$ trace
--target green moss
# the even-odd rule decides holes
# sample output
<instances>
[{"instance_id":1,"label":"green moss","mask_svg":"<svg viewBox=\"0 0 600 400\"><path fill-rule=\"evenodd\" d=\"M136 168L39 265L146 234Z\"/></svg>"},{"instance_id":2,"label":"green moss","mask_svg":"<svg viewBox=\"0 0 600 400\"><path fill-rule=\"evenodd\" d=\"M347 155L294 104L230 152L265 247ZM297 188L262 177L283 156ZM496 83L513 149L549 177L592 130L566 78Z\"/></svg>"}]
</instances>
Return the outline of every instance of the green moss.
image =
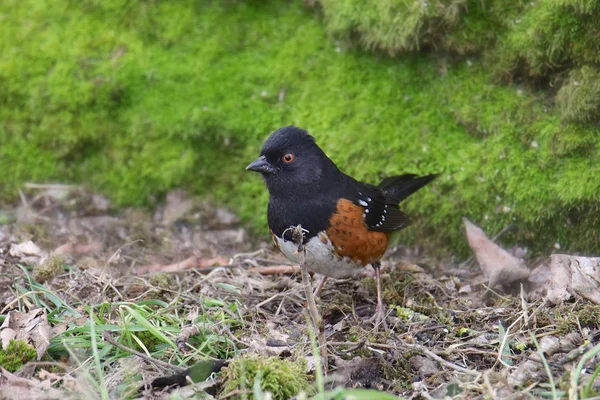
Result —
<instances>
[{"instance_id":1,"label":"green moss","mask_svg":"<svg viewBox=\"0 0 600 400\"><path fill-rule=\"evenodd\" d=\"M393 384L395 389L400 392L410 390L413 382L415 378L415 374L408 361L412 356L420 354L414 351L406 351L402 352L398 352L393 362L389 363L384 359L382 359L382 376Z\"/></svg>"},{"instance_id":2,"label":"green moss","mask_svg":"<svg viewBox=\"0 0 600 400\"><path fill-rule=\"evenodd\" d=\"M160 289L171 289L172 282L171 278L173 277L170 274L161 272L150 276L148 279L149 283L154 286L158 287Z\"/></svg>"},{"instance_id":3,"label":"green moss","mask_svg":"<svg viewBox=\"0 0 600 400\"><path fill-rule=\"evenodd\" d=\"M374 2L362 0L346 0L340 1L320 0L329 34L348 43L358 42L367 49L380 49L393 55L398 53L431 49L438 51L448 51L462 55L476 53L495 42L498 32L503 30L504 23L521 8L519 2L507 6L503 1L488 1L484 3L479 1L467 0L452 1L448 0L420 1L405 1L389 0Z\"/></svg>"},{"instance_id":4,"label":"green moss","mask_svg":"<svg viewBox=\"0 0 600 400\"><path fill-rule=\"evenodd\" d=\"M39 265L35 266L33 270L33 279L41 283L45 282L51 279L56 275L64 271L65 265L65 260L62 256L58 255L50 255L44 262Z\"/></svg>"},{"instance_id":5,"label":"green moss","mask_svg":"<svg viewBox=\"0 0 600 400\"><path fill-rule=\"evenodd\" d=\"M563 121L579 123L595 123L600 121L600 71L595 68L585 66L581 68L572 70L567 81L559 90L556 97L557 102Z\"/></svg>"},{"instance_id":6,"label":"green moss","mask_svg":"<svg viewBox=\"0 0 600 400\"><path fill-rule=\"evenodd\" d=\"M408 308L396 306L396 316L401 319L405 321L412 322L421 322L426 321L430 318L422 314L416 312Z\"/></svg>"},{"instance_id":7,"label":"green moss","mask_svg":"<svg viewBox=\"0 0 600 400\"><path fill-rule=\"evenodd\" d=\"M389 174L443 172L442 176L403 205L416 223L398 237L405 243L417 241L430 250L467 251L460 220L465 215L492 235L514 222L514 229L502 238L505 244L517 243L545 253L559 242L563 251L596 249L600 243L595 220L588 215L598 212L599 164L589 162L600 153L598 128L561 123L560 113L546 102L546 94L493 83L490 78L498 68L511 73L525 64L529 74L545 73L544 63L593 62L596 39L586 48L580 40L583 31L595 32L596 8L566 1L545 1L534 7L522 2L511 8L501 1L434 1L425 10L417 7L421 2L371 4L357 1L322 2L327 28L299 2L132 1L10 0L0 3L4 35L0 36L0 173L0 196L15 196L23 181L78 181L108 194L118 204L153 205L170 189L180 187L230 205L266 237L265 216L267 194L260 177L246 174L243 167L255 158L266 135L282 125L293 124L307 128L344 171L372 183ZM327 37L335 32L354 43L356 31L367 46L395 52L436 47L459 54L496 51L484 59L443 63L439 58L417 53L393 60L356 51ZM547 28L538 26L547 16L554 22ZM565 13L565 22L555 21L556 13ZM573 47L562 48L568 40L576 40ZM560 29L555 40L549 32ZM400 15L405 3L409 11Z\"/></svg>"},{"instance_id":8,"label":"green moss","mask_svg":"<svg viewBox=\"0 0 600 400\"><path fill-rule=\"evenodd\" d=\"M131 339L132 347L139 351L144 351L146 349L151 352L155 350L156 346L162 343L162 340L155 335L151 332L146 330L147 331L141 331L135 332L135 336L142 342L145 347L144 350L137 341Z\"/></svg>"},{"instance_id":9,"label":"green moss","mask_svg":"<svg viewBox=\"0 0 600 400\"><path fill-rule=\"evenodd\" d=\"M6 349L0 348L0 366L10 372L14 372L20 369L25 364L30 361L35 359L37 355L35 348L21 340L17 340L11 339Z\"/></svg>"},{"instance_id":10,"label":"green moss","mask_svg":"<svg viewBox=\"0 0 600 400\"><path fill-rule=\"evenodd\" d=\"M520 69L526 76L543 77L557 70L563 70L571 64L580 65L591 63L598 63L600 59L600 26L596 23L600 13L600 8L595 2L574 0L546 0L524 7L522 12L509 29L500 42L498 51L502 65Z\"/></svg>"},{"instance_id":11,"label":"green moss","mask_svg":"<svg viewBox=\"0 0 600 400\"><path fill-rule=\"evenodd\" d=\"M565 305L562 310L554 310L554 316L558 326L559 333L564 334L575 331L577 331L581 328L586 328L597 329L600 325L600 306L592 304L586 304L576 310L572 310L572 305ZM570 312L565 312L567 308Z\"/></svg>"},{"instance_id":12,"label":"green moss","mask_svg":"<svg viewBox=\"0 0 600 400\"><path fill-rule=\"evenodd\" d=\"M228 395L237 390L243 392L251 390L257 381L263 391L272 393L274 399L288 399L303 391L310 394L312 390L308 380L305 363L299 361L283 360L276 357L242 356L233 360L221 373L223 384L221 395ZM230 396L234 399L239 399L243 398L242 394ZM251 394L248 398L254 398Z\"/></svg>"}]
</instances>

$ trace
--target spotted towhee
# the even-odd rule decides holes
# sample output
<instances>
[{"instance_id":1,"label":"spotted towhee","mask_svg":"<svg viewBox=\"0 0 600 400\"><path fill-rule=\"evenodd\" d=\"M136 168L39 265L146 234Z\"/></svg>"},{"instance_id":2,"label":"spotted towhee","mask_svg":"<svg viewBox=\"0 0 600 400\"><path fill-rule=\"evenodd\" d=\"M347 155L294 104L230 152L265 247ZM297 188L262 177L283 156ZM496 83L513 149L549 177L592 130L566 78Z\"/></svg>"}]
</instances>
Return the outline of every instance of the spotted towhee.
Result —
<instances>
[{"instance_id":1,"label":"spotted towhee","mask_svg":"<svg viewBox=\"0 0 600 400\"><path fill-rule=\"evenodd\" d=\"M392 232L403 229L410 224L410 220L400 209L397 204L434 179L436 175L418 176L408 174L386 178L377 186L360 182L340 171L306 131L289 125L276 131L264 143L259 158L250 164L246 169L262 173L270 195L268 206L268 223L274 242L281 252L294 262L304 262L306 267L324 276L316 290L317 295L328 277L345 278L358 275L368 264L372 265L376 273L377 287L377 306L375 316L378 324L384 314L381 293L380 261L388 246ZM303 229L303 255L299 254L294 234L299 224Z\"/></svg>"}]
</instances>

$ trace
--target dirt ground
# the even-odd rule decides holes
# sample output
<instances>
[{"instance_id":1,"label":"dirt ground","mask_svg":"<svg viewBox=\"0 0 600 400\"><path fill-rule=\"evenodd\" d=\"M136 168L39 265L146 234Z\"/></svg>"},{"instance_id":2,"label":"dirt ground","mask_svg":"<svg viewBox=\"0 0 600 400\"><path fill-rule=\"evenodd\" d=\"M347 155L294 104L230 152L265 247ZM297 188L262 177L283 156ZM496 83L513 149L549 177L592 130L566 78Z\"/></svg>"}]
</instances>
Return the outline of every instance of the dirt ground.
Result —
<instances>
[{"instance_id":1,"label":"dirt ground","mask_svg":"<svg viewBox=\"0 0 600 400\"><path fill-rule=\"evenodd\" d=\"M29 185L22 190L21 203L0 208L0 317L4 323L1 337L4 348L10 338L22 338L36 348L38 359L15 372L0 370L0 398L168 398L166 390L137 389L157 378L174 373L163 362L186 367L204 359L223 360L225 364L250 355L300 363L311 386L319 375L307 327L304 292L298 268L277 253L271 243L256 238L242 227L238 218L228 211L177 191L170 193L164 206L154 211L138 209L116 209L104 198L77 187L58 185ZM600 306L576 297L552 306L542 297L534 298L518 285L490 288L476 260L435 260L413 248L391 248L383 262L384 303L388 306L387 329L375 329L369 318L375 310L375 282L370 268L358 279L328 281L318 302L327 341L329 371L323 379L325 387L370 388L409 398L600 398L598 343L600 338ZM180 398L204 398L199 395L220 398L244 398L257 390L227 387L224 377L232 378L231 370L214 375L210 382L177 389ZM106 343L104 330L126 349ZM525 260L529 269L545 261ZM131 354L127 349L135 349L146 358ZM195 326L192 336L181 333Z\"/></svg>"}]
</instances>

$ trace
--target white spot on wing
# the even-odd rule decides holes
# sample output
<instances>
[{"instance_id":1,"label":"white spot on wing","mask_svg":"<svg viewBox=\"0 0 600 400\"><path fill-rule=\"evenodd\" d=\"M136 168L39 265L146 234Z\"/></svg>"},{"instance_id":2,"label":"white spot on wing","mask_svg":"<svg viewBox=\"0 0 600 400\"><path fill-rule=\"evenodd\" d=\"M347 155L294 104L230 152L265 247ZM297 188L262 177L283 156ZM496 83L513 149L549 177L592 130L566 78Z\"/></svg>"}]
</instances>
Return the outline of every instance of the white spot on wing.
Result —
<instances>
[{"instance_id":1,"label":"white spot on wing","mask_svg":"<svg viewBox=\"0 0 600 400\"><path fill-rule=\"evenodd\" d=\"M362 206L367 207L368 205L368 203L363 200L359 200L358 203Z\"/></svg>"}]
</instances>

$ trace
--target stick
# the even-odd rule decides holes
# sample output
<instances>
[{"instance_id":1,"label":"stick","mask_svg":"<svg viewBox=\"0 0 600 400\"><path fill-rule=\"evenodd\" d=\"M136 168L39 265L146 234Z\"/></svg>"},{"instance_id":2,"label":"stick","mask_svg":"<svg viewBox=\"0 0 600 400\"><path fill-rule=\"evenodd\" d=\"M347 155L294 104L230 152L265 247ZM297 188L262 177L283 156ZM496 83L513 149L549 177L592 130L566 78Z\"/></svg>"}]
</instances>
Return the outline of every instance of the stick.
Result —
<instances>
[{"instance_id":1,"label":"stick","mask_svg":"<svg viewBox=\"0 0 600 400\"><path fill-rule=\"evenodd\" d=\"M150 357L145 354L132 349L122 344L115 341L110 332L105 330L103 333L103 339L114 346L124 351L128 352L141 358L145 360L150 363L154 364L161 367L161 368L174 370L178 373L183 373L187 371L187 368L182 367L167 363L157 359Z\"/></svg>"},{"instance_id":2,"label":"stick","mask_svg":"<svg viewBox=\"0 0 600 400\"><path fill-rule=\"evenodd\" d=\"M407 347L421 352L429 358L451 369L455 370L459 372L478 377L480 373L474 370L462 367L452 363L442 358L433 352L429 350L425 347L417 344L413 344L403 343L401 347ZM396 346L389 345L377 343L367 343L367 346L377 347L391 349L400 349L400 347Z\"/></svg>"},{"instance_id":3,"label":"stick","mask_svg":"<svg viewBox=\"0 0 600 400\"><path fill-rule=\"evenodd\" d=\"M304 233L305 231L300 224L295 227L292 227L292 240L298 244L298 251L301 256L300 268L302 273L302 279L308 306L308 310L312 321L314 332L318 332L318 337L319 347L323 364L323 368L325 375L328 368L327 349L326 339L322 323L316 304L312 289L311 280L308 269L304 261L305 252L303 243Z\"/></svg>"}]
</instances>

